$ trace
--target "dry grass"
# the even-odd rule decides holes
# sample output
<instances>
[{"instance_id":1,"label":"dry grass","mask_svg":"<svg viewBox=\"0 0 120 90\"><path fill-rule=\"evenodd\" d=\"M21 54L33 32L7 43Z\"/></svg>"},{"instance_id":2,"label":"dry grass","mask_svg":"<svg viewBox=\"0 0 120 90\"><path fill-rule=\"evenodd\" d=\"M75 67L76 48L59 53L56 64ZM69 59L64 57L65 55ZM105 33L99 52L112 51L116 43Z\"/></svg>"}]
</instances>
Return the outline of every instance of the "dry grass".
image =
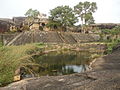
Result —
<instances>
[{"instance_id":1,"label":"dry grass","mask_svg":"<svg viewBox=\"0 0 120 90\"><path fill-rule=\"evenodd\" d=\"M35 54L33 53L39 52L41 47L40 45L38 46L34 44L27 44L29 45L14 46L1 47L0 50L0 85L1 85L12 82L13 80L14 74L16 69L20 68L21 67L26 67L28 65L36 65L38 64L34 63L34 59L31 57Z\"/></svg>"}]
</instances>

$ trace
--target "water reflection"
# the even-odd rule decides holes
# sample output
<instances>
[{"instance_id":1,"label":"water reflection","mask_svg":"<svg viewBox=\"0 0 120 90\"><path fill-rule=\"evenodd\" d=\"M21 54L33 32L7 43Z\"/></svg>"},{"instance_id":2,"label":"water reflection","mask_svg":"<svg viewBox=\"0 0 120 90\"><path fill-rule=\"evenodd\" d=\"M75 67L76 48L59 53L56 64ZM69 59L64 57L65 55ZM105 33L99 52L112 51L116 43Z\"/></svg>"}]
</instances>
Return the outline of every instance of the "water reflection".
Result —
<instances>
[{"instance_id":1,"label":"water reflection","mask_svg":"<svg viewBox=\"0 0 120 90\"><path fill-rule=\"evenodd\" d=\"M80 66L72 65L68 65L64 68L67 70L71 70L69 69L73 70L74 73L78 73L86 71L86 67L87 69L88 65L78 65ZM63 70L64 70L64 69L63 68Z\"/></svg>"},{"instance_id":2,"label":"water reflection","mask_svg":"<svg viewBox=\"0 0 120 90\"><path fill-rule=\"evenodd\" d=\"M63 75L75 73L78 73L86 71L86 70L88 67L88 63L90 59L90 57L92 53L87 52L83 52L69 51L61 51L57 52L52 52L48 54L46 54L42 56L36 56L35 58L36 62L40 64L41 66L42 64L42 67L38 67L40 68L36 70L36 74L37 72L40 76L45 75Z\"/></svg>"}]
</instances>

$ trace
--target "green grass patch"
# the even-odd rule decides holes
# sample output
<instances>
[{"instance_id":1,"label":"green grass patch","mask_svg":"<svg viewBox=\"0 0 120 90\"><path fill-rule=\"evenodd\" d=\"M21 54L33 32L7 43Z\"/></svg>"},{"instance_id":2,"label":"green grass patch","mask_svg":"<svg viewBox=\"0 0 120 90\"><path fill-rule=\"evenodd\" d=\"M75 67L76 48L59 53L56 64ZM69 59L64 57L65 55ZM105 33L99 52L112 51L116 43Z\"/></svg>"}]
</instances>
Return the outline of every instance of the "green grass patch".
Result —
<instances>
[{"instance_id":1,"label":"green grass patch","mask_svg":"<svg viewBox=\"0 0 120 90\"><path fill-rule=\"evenodd\" d=\"M45 46L42 44L36 44L38 45L34 44L27 44L29 45L14 46L4 46L0 48L0 86L4 86L3 85L8 83L13 82L13 78L16 70L21 67L26 67L28 65L36 65L36 63L34 61L32 54L35 55L33 54L41 51L41 47L42 48Z\"/></svg>"}]
</instances>

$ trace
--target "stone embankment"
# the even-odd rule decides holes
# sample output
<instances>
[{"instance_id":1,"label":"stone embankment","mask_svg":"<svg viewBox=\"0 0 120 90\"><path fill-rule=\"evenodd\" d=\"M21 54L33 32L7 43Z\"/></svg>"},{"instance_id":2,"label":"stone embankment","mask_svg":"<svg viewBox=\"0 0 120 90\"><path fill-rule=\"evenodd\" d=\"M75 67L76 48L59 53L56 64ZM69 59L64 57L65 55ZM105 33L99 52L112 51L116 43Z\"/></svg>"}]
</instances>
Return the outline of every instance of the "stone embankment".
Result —
<instances>
[{"instance_id":1,"label":"stone embankment","mask_svg":"<svg viewBox=\"0 0 120 90\"><path fill-rule=\"evenodd\" d=\"M0 41L2 41L4 45L21 45L31 43L58 43L56 44L61 43L74 44L78 43L95 42L99 40L100 38L100 36L96 34L83 34L79 33L63 32L59 32L51 31L47 32L43 31L30 32L29 31L25 32L12 34L6 34L0 35Z\"/></svg>"},{"instance_id":2,"label":"stone embankment","mask_svg":"<svg viewBox=\"0 0 120 90\"><path fill-rule=\"evenodd\" d=\"M93 68L91 71L87 71L87 72L69 75L59 76L44 76L37 78L33 78L22 80L18 82L13 83L5 87L1 88L0 89L1 90L120 90L120 52L119 48L120 48L119 46L112 54L99 58L92 64L92 68Z\"/></svg>"}]
</instances>

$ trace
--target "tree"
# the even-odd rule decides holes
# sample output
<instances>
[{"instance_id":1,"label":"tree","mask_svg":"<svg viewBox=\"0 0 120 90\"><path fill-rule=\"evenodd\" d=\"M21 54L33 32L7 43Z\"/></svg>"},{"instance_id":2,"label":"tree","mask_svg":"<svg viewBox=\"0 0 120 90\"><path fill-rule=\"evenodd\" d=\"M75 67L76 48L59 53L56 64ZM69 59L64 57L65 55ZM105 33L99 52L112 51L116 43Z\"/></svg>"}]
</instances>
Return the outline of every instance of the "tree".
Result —
<instances>
[{"instance_id":1,"label":"tree","mask_svg":"<svg viewBox=\"0 0 120 90\"><path fill-rule=\"evenodd\" d=\"M84 16L85 20L85 24L94 24L94 20L95 21L92 15L92 13L88 13Z\"/></svg>"},{"instance_id":2,"label":"tree","mask_svg":"<svg viewBox=\"0 0 120 90\"><path fill-rule=\"evenodd\" d=\"M91 3L86 1L87 2L78 2L80 3L75 6L74 7L74 11L76 15L79 15L77 16L81 18L82 24L86 24L84 25L94 23L93 13L97 10L97 4L94 2Z\"/></svg>"},{"instance_id":3,"label":"tree","mask_svg":"<svg viewBox=\"0 0 120 90\"><path fill-rule=\"evenodd\" d=\"M59 21L54 21L49 19L49 22L46 26L49 28L51 29L49 30L58 29L58 27L61 27L61 25Z\"/></svg>"},{"instance_id":4,"label":"tree","mask_svg":"<svg viewBox=\"0 0 120 90\"><path fill-rule=\"evenodd\" d=\"M72 26L78 21L77 17L75 17L75 14L73 12L72 8L71 8L68 6L59 6L55 8L50 11L50 14L49 19L53 21L52 23L52 25L54 21L54 24L61 26L63 28L64 28L65 31L67 27ZM49 25L51 23L50 21Z\"/></svg>"},{"instance_id":5,"label":"tree","mask_svg":"<svg viewBox=\"0 0 120 90\"><path fill-rule=\"evenodd\" d=\"M35 18L38 18L39 13L40 14L38 10L29 9L25 14L25 16L27 16L26 22L27 20L28 24L29 25L33 23Z\"/></svg>"},{"instance_id":6,"label":"tree","mask_svg":"<svg viewBox=\"0 0 120 90\"><path fill-rule=\"evenodd\" d=\"M33 18L38 17L39 13L39 11L30 9L25 13L25 16L30 17L35 17Z\"/></svg>"}]
</instances>

